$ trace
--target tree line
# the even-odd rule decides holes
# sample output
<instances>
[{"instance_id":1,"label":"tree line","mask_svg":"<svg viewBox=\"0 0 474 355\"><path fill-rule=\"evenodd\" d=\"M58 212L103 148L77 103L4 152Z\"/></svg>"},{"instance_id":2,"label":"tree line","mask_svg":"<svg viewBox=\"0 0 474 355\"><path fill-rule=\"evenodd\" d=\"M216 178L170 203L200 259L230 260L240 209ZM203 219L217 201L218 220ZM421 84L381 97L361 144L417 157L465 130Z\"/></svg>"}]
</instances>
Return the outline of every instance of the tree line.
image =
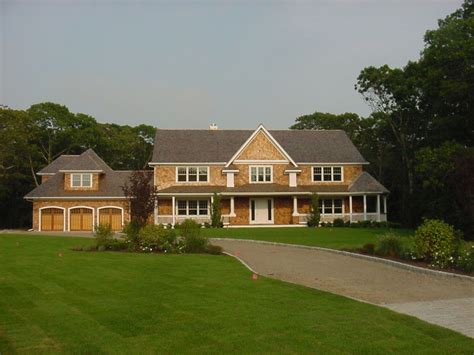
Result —
<instances>
[{"instance_id":1,"label":"tree line","mask_svg":"<svg viewBox=\"0 0 474 355\"><path fill-rule=\"evenodd\" d=\"M445 18L438 21L438 29L427 31L424 37L424 46L418 60L409 62L402 68L392 68L387 65L378 67L370 66L363 69L357 79L355 87L373 111L368 117L362 117L354 113L335 114L318 112L298 117L292 129L344 129L371 165L367 169L391 191L389 202L390 218L409 226L417 225L423 217L443 219L464 231L466 237L474 240L474 152L473 148L474 126L474 0L466 0L460 8Z\"/></svg>"},{"instance_id":2,"label":"tree line","mask_svg":"<svg viewBox=\"0 0 474 355\"><path fill-rule=\"evenodd\" d=\"M15 228L31 226L31 204L22 197L40 183L36 174L40 170L62 154L80 154L88 148L93 148L104 161L114 169L127 170L145 169L151 157L155 132L155 127L142 124L134 127L123 125L97 122L95 118L82 113L72 113L66 106L48 102L33 105L25 110L15 110L4 106L0 108L0 228Z\"/></svg>"}]
</instances>

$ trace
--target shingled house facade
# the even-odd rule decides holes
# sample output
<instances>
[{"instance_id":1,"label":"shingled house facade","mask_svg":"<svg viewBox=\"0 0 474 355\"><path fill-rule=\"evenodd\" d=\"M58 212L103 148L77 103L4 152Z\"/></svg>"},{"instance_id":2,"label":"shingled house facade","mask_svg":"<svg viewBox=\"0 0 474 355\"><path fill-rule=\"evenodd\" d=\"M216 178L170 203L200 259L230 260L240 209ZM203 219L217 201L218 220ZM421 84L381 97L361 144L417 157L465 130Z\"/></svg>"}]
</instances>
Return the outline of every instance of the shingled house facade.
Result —
<instances>
[{"instance_id":1,"label":"shingled house facade","mask_svg":"<svg viewBox=\"0 0 474 355\"><path fill-rule=\"evenodd\" d=\"M63 155L59 157L43 169L37 173L41 178L41 184L24 197L33 202L33 229L41 231L92 231L95 225L102 223L110 224L113 230L118 231L130 220L129 202L123 193L122 187L130 177L131 171L114 171L90 148L81 155Z\"/></svg>"},{"instance_id":2,"label":"shingled house facade","mask_svg":"<svg viewBox=\"0 0 474 355\"><path fill-rule=\"evenodd\" d=\"M309 214L311 194L316 193L320 196L321 221L331 221L338 217L353 222L366 220L387 221L387 189L368 173L363 170L364 165L368 164L344 132L340 130L268 130L261 124L256 130L218 130L215 126L208 130L157 130L152 160L149 164L154 170L154 183L157 198L154 219L156 224L176 224L185 219L191 218L203 223L210 221L210 209L214 193L220 194L223 220L225 226L305 225Z\"/></svg>"},{"instance_id":3,"label":"shingled house facade","mask_svg":"<svg viewBox=\"0 0 474 355\"><path fill-rule=\"evenodd\" d=\"M261 226L282 225L305 226L309 215L311 194L316 193L320 196L321 221L331 221L338 218L353 222L366 220L387 221L387 189L362 168L367 163L345 133L339 130L275 130L269 131L261 124L256 130L219 130L214 127L208 130L157 130L152 159L149 164L153 171L153 182L156 193L154 215L150 220L157 224L175 224L190 218L202 223L209 222L211 206L215 192L220 195L223 226ZM121 189L129 178L132 171L114 171L90 148L81 155L62 155L38 173L43 183L24 197L33 202L33 229L43 231L93 231L96 224L107 223L118 232L131 219L130 203Z\"/></svg>"}]
</instances>

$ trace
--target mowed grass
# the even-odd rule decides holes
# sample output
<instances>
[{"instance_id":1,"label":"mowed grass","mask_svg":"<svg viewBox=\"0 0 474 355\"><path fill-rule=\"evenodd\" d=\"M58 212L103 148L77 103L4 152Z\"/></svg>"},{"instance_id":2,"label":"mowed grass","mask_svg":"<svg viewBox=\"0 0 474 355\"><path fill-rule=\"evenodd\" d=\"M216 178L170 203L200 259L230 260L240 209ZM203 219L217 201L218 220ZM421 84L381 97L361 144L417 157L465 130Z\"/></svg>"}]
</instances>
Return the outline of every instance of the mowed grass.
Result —
<instances>
[{"instance_id":1,"label":"mowed grass","mask_svg":"<svg viewBox=\"0 0 474 355\"><path fill-rule=\"evenodd\" d=\"M320 291L261 277L254 281L249 271L233 258L226 256L198 255L162 255L102 252L74 252L69 250L73 245L93 243L93 240L80 238L7 235L0 238L0 353L101 353L105 352L124 353L251 353L255 352L280 353L473 353L474 341L455 332L374 306Z\"/></svg>"},{"instance_id":2,"label":"mowed grass","mask_svg":"<svg viewBox=\"0 0 474 355\"><path fill-rule=\"evenodd\" d=\"M377 243L379 237L390 230L383 228L335 228L323 227L319 228L299 227L269 227L267 228L235 228L203 229L203 234L209 237L248 239L294 244L323 247L335 249L354 248L361 247L365 244L370 243ZM394 229L393 232L401 236L408 236L413 234L413 230L403 229Z\"/></svg>"}]
</instances>

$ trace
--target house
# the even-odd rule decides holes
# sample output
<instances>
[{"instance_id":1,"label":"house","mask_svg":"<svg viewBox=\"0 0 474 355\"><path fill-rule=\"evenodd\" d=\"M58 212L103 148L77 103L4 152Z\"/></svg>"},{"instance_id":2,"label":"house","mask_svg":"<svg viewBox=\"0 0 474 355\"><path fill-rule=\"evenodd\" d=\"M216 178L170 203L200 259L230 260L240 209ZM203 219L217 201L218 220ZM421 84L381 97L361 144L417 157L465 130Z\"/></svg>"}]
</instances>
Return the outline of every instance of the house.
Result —
<instances>
[{"instance_id":1,"label":"house","mask_svg":"<svg viewBox=\"0 0 474 355\"><path fill-rule=\"evenodd\" d=\"M41 184L24 197L33 202L33 229L41 231L92 231L95 225L101 223L107 223L111 225L113 230L121 230L130 219L129 203L121 188L129 178L131 171L116 171L111 169L93 150L89 149L80 155L62 155L36 174L41 177Z\"/></svg>"},{"instance_id":2,"label":"house","mask_svg":"<svg viewBox=\"0 0 474 355\"><path fill-rule=\"evenodd\" d=\"M210 221L210 208L214 193L220 194L223 223L227 226L272 225L305 225L309 214L311 195L316 192L320 198L321 221L331 221L338 218L353 222L366 220L387 221L387 189L362 168L368 164L343 130L267 130L262 124L255 130L220 130L214 125L208 130L157 130L155 140L153 156L149 164L154 170L154 182L157 197L154 220L156 224L176 224L189 217L203 223Z\"/></svg>"},{"instance_id":3,"label":"house","mask_svg":"<svg viewBox=\"0 0 474 355\"><path fill-rule=\"evenodd\" d=\"M331 221L338 218L353 222L366 220L387 221L387 189L362 168L368 164L344 132L340 130L268 130L261 124L256 130L220 130L214 125L208 130L157 130L152 160L148 164L153 170L153 181L156 195L154 215L151 219L156 224L175 224L191 217L201 223L210 222L210 210L214 194L220 194L222 219L225 226L274 225L305 226L309 214L311 195L317 193L320 198L321 221ZM33 229L44 231L93 231L95 224L110 223L114 230L121 230L130 219L130 205L122 190L123 186L130 177L131 171L114 171L93 151L89 149L80 155L62 155L38 173L43 183L24 197L33 202Z\"/></svg>"}]
</instances>

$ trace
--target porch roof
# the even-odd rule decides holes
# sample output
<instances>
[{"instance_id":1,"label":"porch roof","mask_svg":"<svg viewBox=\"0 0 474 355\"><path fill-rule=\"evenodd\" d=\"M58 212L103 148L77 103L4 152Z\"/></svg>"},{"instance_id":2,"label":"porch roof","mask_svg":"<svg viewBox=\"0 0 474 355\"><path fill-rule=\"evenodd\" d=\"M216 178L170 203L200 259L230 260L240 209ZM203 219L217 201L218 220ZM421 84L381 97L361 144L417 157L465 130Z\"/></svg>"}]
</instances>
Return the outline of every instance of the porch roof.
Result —
<instances>
[{"instance_id":1,"label":"porch roof","mask_svg":"<svg viewBox=\"0 0 474 355\"><path fill-rule=\"evenodd\" d=\"M384 191L355 191L355 189L351 189L350 191L348 185L302 185L295 187L291 187L287 185L261 183L263 184L247 184L236 187L216 186L173 186L160 190L156 192L158 196L184 195L188 194L189 195L197 194L204 195L209 195L216 193L226 195L259 194L281 194L286 195L297 194L301 195L314 193L329 194L341 194L345 193L350 194L354 194L366 192L371 193L381 193Z\"/></svg>"}]
</instances>

